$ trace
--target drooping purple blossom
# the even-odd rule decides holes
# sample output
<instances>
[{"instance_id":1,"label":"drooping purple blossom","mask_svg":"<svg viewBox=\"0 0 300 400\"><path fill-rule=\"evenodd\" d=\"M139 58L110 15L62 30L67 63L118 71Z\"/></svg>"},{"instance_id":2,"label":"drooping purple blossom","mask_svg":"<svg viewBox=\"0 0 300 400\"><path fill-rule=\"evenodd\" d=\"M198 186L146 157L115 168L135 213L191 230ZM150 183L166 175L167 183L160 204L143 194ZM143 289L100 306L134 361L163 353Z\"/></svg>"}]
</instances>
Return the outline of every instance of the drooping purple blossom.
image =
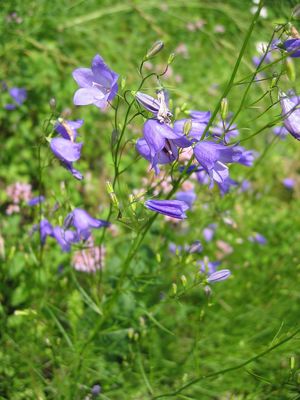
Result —
<instances>
[{"instance_id":1,"label":"drooping purple blossom","mask_svg":"<svg viewBox=\"0 0 300 400\"><path fill-rule=\"evenodd\" d=\"M273 129L273 133L277 136L279 136L283 141L289 133L287 129L286 130L285 126L275 126Z\"/></svg>"},{"instance_id":2,"label":"drooping purple blossom","mask_svg":"<svg viewBox=\"0 0 300 400\"><path fill-rule=\"evenodd\" d=\"M45 197L42 195L35 197L31 199L27 202L27 205L32 207L37 205L45 201Z\"/></svg>"},{"instance_id":3,"label":"drooping purple blossom","mask_svg":"<svg viewBox=\"0 0 300 400\"><path fill-rule=\"evenodd\" d=\"M211 117L211 113L212 112L208 111L190 110L189 113L191 118L203 123L207 124L209 121Z\"/></svg>"},{"instance_id":4,"label":"drooping purple blossom","mask_svg":"<svg viewBox=\"0 0 300 400\"><path fill-rule=\"evenodd\" d=\"M199 253L203 251L203 247L202 243L198 240L194 242L188 247L188 253L192 254L197 253Z\"/></svg>"},{"instance_id":5,"label":"drooping purple blossom","mask_svg":"<svg viewBox=\"0 0 300 400\"><path fill-rule=\"evenodd\" d=\"M166 146L160 151L157 154L156 162L154 163L153 167L155 171L156 175L158 175L160 171L158 165L162 165L171 163L176 160L178 156L178 152L177 148L173 142L171 141L166 141ZM142 138L137 141L136 145L136 149L141 156L151 163L153 159L152 158L150 148L147 143L145 139Z\"/></svg>"},{"instance_id":6,"label":"drooping purple blossom","mask_svg":"<svg viewBox=\"0 0 300 400\"><path fill-rule=\"evenodd\" d=\"M261 245L265 245L267 243L267 239L261 234L260 233L256 233L252 235L248 238L250 242L254 242L259 244Z\"/></svg>"},{"instance_id":7,"label":"drooping purple blossom","mask_svg":"<svg viewBox=\"0 0 300 400\"><path fill-rule=\"evenodd\" d=\"M44 245L46 241L47 236L52 236L53 232L53 228L49 221L46 219L42 219L44 220L41 220L39 225L40 235L42 245Z\"/></svg>"},{"instance_id":8,"label":"drooping purple blossom","mask_svg":"<svg viewBox=\"0 0 300 400\"><path fill-rule=\"evenodd\" d=\"M296 107L299 105L299 99L295 96L289 97L283 93L280 96L280 102L282 110L282 116L284 125L288 132L294 137L298 140L300 140L300 109Z\"/></svg>"},{"instance_id":9,"label":"drooping purple blossom","mask_svg":"<svg viewBox=\"0 0 300 400\"><path fill-rule=\"evenodd\" d=\"M293 38L285 41L283 44L284 49L288 52L290 57L294 57L295 58L300 57L300 39L298 38Z\"/></svg>"},{"instance_id":10,"label":"drooping purple blossom","mask_svg":"<svg viewBox=\"0 0 300 400\"><path fill-rule=\"evenodd\" d=\"M232 138L238 137L239 133L236 123L232 124L231 123L232 114L231 112L226 120L227 121L221 121L221 120L211 127L211 134L213 138L218 139L222 138L223 137L225 142L226 142Z\"/></svg>"},{"instance_id":11,"label":"drooping purple blossom","mask_svg":"<svg viewBox=\"0 0 300 400\"><path fill-rule=\"evenodd\" d=\"M254 160L257 158L258 154L258 153L253 150L248 150L241 146L237 146L236 148L241 152L241 155L238 161L238 163L249 167L253 166Z\"/></svg>"},{"instance_id":12,"label":"drooping purple blossom","mask_svg":"<svg viewBox=\"0 0 300 400\"><path fill-rule=\"evenodd\" d=\"M87 68L79 68L73 71L73 77L80 87L75 93L74 96L73 101L75 105L86 105L93 104L99 108L105 108L108 102L113 100L118 91L118 83L117 83L119 75L109 68L105 63L103 59L100 55L96 55L92 61L91 69Z\"/></svg>"},{"instance_id":13,"label":"drooping purple blossom","mask_svg":"<svg viewBox=\"0 0 300 400\"><path fill-rule=\"evenodd\" d=\"M91 229L96 229L109 226L108 222L103 220L94 218L89 215L85 210L79 208L75 208L72 212L67 215L64 222L64 226L66 229L72 226L76 229L77 235L80 239L87 240L91 233Z\"/></svg>"},{"instance_id":14,"label":"drooping purple blossom","mask_svg":"<svg viewBox=\"0 0 300 400\"><path fill-rule=\"evenodd\" d=\"M286 178L282 180L282 183L287 189L292 190L294 189L295 185L295 180L292 178Z\"/></svg>"},{"instance_id":15,"label":"drooping purple blossom","mask_svg":"<svg viewBox=\"0 0 300 400\"><path fill-rule=\"evenodd\" d=\"M191 208L197 197L197 196L193 189L192 190L182 191L176 193L176 199L182 201L183 201L187 204L189 208Z\"/></svg>"},{"instance_id":16,"label":"drooping purple blossom","mask_svg":"<svg viewBox=\"0 0 300 400\"><path fill-rule=\"evenodd\" d=\"M55 238L57 242L60 246L63 252L69 252L71 248L71 245L78 242L79 240L77 233L71 230L66 230L58 226L57 226L53 228L51 236Z\"/></svg>"},{"instance_id":17,"label":"drooping purple blossom","mask_svg":"<svg viewBox=\"0 0 300 400\"><path fill-rule=\"evenodd\" d=\"M238 162L241 155L241 151L237 147L233 146L226 146L220 143L216 143L209 141L200 141L194 148L194 153L196 158L199 163L205 170L209 175L211 179L219 183L223 182L229 175L228 168L224 163L229 163Z\"/></svg>"},{"instance_id":18,"label":"drooping purple blossom","mask_svg":"<svg viewBox=\"0 0 300 400\"><path fill-rule=\"evenodd\" d=\"M215 272L216 272L217 268L221 263L220 261L215 261L213 262L209 261L205 256L204 260L200 260L196 263L199 265L200 265L200 272L210 275Z\"/></svg>"},{"instance_id":19,"label":"drooping purple blossom","mask_svg":"<svg viewBox=\"0 0 300 400\"><path fill-rule=\"evenodd\" d=\"M58 138L52 138L50 143L50 147L55 156L59 159L64 167L69 171L70 171L75 178L81 180L83 177L81 173L73 167L73 162L78 160L81 155L82 143L75 143L68 139L56 137Z\"/></svg>"},{"instance_id":20,"label":"drooping purple blossom","mask_svg":"<svg viewBox=\"0 0 300 400\"><path fill-rule=\"evenodd\" d=\"M158 121L163 122L169 123L172 116L173 116L171 112L168 107L168 102L165 91L163 90L157 92L158 98L156 99L151 96L141 92L137 92L135 95L136 99L146 110L150 111L153 115Z\"/></svg>"},{"instance_id":21,"label":"drooping purple blossom","mask_svg":"<svg viewBox=\"0 0 300 400\"><path fill-rule=\"evenodd\" d=\"M203 236L206 241L207 242L211 242L214 237L216 231L217 225L218 224L211 224L204 228L203 231Z\"/></svg>"},{"instance_id":22,"label":"drooping purple blossom","mask_svg":"<svg viewBox=\"0 0 300 400\"><path fill-rule=\"evenodd\" d=\"M189 209L189 207L184 201L176 200L148 200L145 202L145 206L152 211L154 211L176 219L185 219L186 217L185 211Z\"/></svg>"},{"instance_id":23,"label":"drooping purple blossom","mask_svg":"<svg viewBox=\"0 0 300 400\"><path fill-rule=\"evenodd\" d=\"M176 160L177 156L177 150L174 145L173 141L182 137L183 136L173 131L173 129L168 124L161 123L157 120L153 119L148 119L145 123L143 128L144 138L148 146L150 151L146 158L146 153L144 150L144 154L141 153L145 158L150 159L151 165L152 168L156 169L156 165L161 163L162 159L164 164L168 157L171 161L175 157ZM162 151L165 153L166 157L162 157Z\"/></svg>"},{"instance_id":24,"label":"drooping purple blossom","mask_svg":"<svg viewBox=\"0 0 300 400\"><path fill-rule=\"evenodd\" d=\"M18 106L22 105L26 99L27 97L27 91L25 90L27 89L14 87L9 90L9 93L14 103L10 104L6 104L5 107L8 110L13 110Z\"/></svg>"},{"instance_id":25,"label":"drooping purple blossom","mask_svg":"<svg viewBox=\"0 0 300 400\"><path fill-rule=\"evenodd\" d=\"M55 126L55 130L60 134L62 138L75 142L78 135L77 129L78 129L83 125L84 121L82 120L71 121L69 120L60 120L60 118Z\"/></svg>"},{"instance_id":26,"label":"drooping purple blossom","mask_svg":"<svg viewBox=\"0 0 300 400\"><path fill-rule=\"evenodd\" d=\"M220 182L217 183L220 190L221 195L223 196L229 192L232 187L234 187L238 186L238 182L234 180L228 176L224 181Z\"/></svg>"},{"instance_id":27,"label":"drooping purple blossom","mask_svg":"<svg viewBox=\"0 0 300 400\"><path fill-rule=\"evenodd\" d=\"M231 271L227 269L224 269L219 271L213 272L213 273L209 275L207 279L208 283L213 283L221 281L228 279L231 274Z\"/></svg>"}]
</instances>

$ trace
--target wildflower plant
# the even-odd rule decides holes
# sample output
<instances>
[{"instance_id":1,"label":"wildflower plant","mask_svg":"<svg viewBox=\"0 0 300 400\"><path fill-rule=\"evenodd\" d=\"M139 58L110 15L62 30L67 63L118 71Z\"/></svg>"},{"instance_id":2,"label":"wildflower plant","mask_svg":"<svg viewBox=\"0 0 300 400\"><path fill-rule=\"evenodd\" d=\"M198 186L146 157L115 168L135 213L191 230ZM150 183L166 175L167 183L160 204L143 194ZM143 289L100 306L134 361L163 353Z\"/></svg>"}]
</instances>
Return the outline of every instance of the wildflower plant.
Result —
<instances>
[{"instance_id":1,"label":"wildflower plant","mask_svg":"<svg viewBox=\"0 0 300 400\"><path fill-rule=\"evenodd\" d=\"M18 185L7 189L8 213L19 212L22 203L26 204L33 226L30 236L34 258L41 270L55 245L62 251L63 267L56 271L74 284L83 300L81 307L97 315L96 323L82 333L86 341L80 350L84 355L85 346L95 339L104 350L101 334L114 332L141 356L144 343L152 325L170 336L175 335L155 318L166 305L173 309L191 298L200 305L202 317L211 304L212 298L222 285L230 285L240 271L229 263L232 245L218 238L220 225L238 229L230 216L230 210L211 207L207 199L243 195L250 186L248 179L256 165L266 155L266 149L250 149L247 142L271 128L278 128L273 140L279 142L284 128L284 136L290 135L300 140L300 109L295 87L288 88L290 73L285 62L291 57L297 62L300 39L292 37L295 33L290 23L277 25L263 51L254 61L254 71L241 78L239 74L253 31L263 7L262 1L257 7L228 81L213 110L196 110L194 104L183 104L173 88L166 84L165 77L175 58L173 52L167 57L164 70L159 73L146 68L147 63L168 50L162 41L154 42L137 66L136 83L128 82L101 54L95 54L88 66L76 66L72 73L76 86L73 102L85 119L75 119L60 112L54 99L50 103L51 113L44 125L44 132L37 145L38 163L36 194L32 195L31 186ZM90 139L88 134L83 135L90 109L104 115L112 124L111 134L104 139L110 143L110 154L105 156L106 163L96 173L103 176L97 190L102 193L103 203L95 208L92 198L83 198L81 188L89 178L85 158L85 150ZM144 371L143 361L139 362L149 398L177 397L202 379L199 374L170 384L171 390L161 394L159 388L153 389ZM267 117L269 122L250 132L248 126L243 126L239 117L249 111L252 120L260 120ZM63 175L60 193L56 192L46 180L49 169ZM259 233L249 232L240 242L246 241L267 246L268 239ZM7 109L14 109L28 98L25 90L9 91L15 103ZM102 396L108 386L97 381L91 387L89 396ZM254 116L253 109L268 98L268 108ZM213 245L218 248L216 261L210 261L206 253ZM188 223L194 219L199 228L192 240L186 239L194 234ZM239 104L232 104L230 98L233 91L240 90ZM290 177L282 183L293 192L294 182ZM204 221L198 221L196 211L203 207ZM249 92L258 93L255 101L249 105ZM53 317L63 336L68 338L62 325ZM143 291L154 293L146 299L142 298ZM71 200L67 193L72 190L77 192ZM216 213L220 216L218 222L212 218ZM235 178L235 171L240 172L240 178ZM167 273L161 281L162 270ZM142 171L136 180L136 171ZM132 318L134 328L128 324ZM51 306L47 312L52 316ZM71 349L72 342L66 339Z\"/></svg>"}]
</instances>

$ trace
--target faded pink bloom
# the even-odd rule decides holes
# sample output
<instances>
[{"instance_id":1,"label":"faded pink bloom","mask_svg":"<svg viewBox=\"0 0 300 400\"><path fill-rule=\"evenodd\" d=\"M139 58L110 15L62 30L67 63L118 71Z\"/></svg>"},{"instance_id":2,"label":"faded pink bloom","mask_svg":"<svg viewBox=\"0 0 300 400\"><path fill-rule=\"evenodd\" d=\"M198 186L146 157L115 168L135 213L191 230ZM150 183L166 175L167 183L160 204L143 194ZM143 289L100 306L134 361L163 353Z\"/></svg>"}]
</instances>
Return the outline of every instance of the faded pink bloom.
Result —
<instances>
[{"instance_id":1,"label":"faded pink bloom","mask_svg":"<svg viewBox=\"0 0 300 400\"><path fill-rule=\"evenodd\" d=\"M193 32L197 29L194 23L190 22L186 24L186 29L191 32Z\"/></svg>"},{"instance_id":2,"label":"faded pink bloom","mask_svg":"<svg viewBox=\"0 0 300 400\"><path fill-rule=\"evenodd\" d=\"M105 253L106 253L104 246L95 246L94 241L91 236L85 243L85 248L81 250L75 251L72 262L74 268L79 271L90 273L94 273L98 270L102 269L104 266Z\"/></svg>"},{"instance_id":3,"label":"faded pink bloom","mask_svg":"<svg viewBox=\"0 0 300 400\"><path fill-rule=\"evenodd\" d=\"M233 248L226 242L222 240L217 240L217 242L216 243L218 248L221 252L220 256L221 255L222 256L230 254L233 252Z\"/></svg>"},{"instance_id":4,"label":"faded pink bloom","mask_svg":"<svg viewBox=\"0 0 300 400\"><path fill-rule=\"evenodd\" d=\"M216 33L225 33L225 27L223 25L219 24L217 24L216 26L215 24L214 31Z\"/></svg>"},{"instance_id":5,"label":"faded pink bloom","mask_svg":"<svg viewBox=\"0 0 300 400\"><path fill-rule=\"evenodd\" d=\"M175 52L177 55L181 55L182 57L186 59L189 58L189 53L188 48L186 44L182 42L183 43L181 43L176 47Z\"/></svg>"},{"instance_id":6,"label":"faded pink bloom","mask_svg":"<svg viewBox=\"0 0 300 400\"><path fill-rule=\"evenodd\" d=\"M15 204L11 204L7 207L6 212L7 215L12 215L14 213L18 213L20 212L20 208L19 205Z\"/></svg>"},{"instance_id":7,"label":"faded pink bloom","mask_svg":"<svg viewBox=\"0 0 300 400\"><path fill-rule=\"evenodd\" d=\"M195 21L195 27L199 30L201 30L206 23L206 21L202 19L199 19Z\"/></svg>"},{"instance_id":8,"label":"faded pink bloom","mask_svg":"<svg viewBox=\"0 0 300 400\"><path fill-rule=\"evenodd\" d=\"M5 257L5 248L4 239L0 234L0 257L3 258Z\"/></svg>"},{"instance_id":9,"label":"faded pink bloom","mask_svg":"<svg viewBox=\"0 0 300 400\"><path fill-rule=\"evenodd\" d=\"M188 191L193 190L195 186L194 183L189 180L185 180L187 181L183 182L181 189L184 191Z\"/></svg>"},{"instance_id":10,"label":"faded pink bloom","mask_svg":"<svg viewBox=\"0 0 300 400\"><path fill-rule=\"evenodd\" d=\"M150 61L146 61L145 63L144 61L143 67L144 69L149 71L152 70L153 70L153 65Z\"/></svg>"},{"instance_id":11,"label":"faded pink bloom","mask_svg":"<svg viewBox=\"0 0 300 400\"><path fill-rule=\"evenodd\" d=\"M192 147L188 147L183 149L182 150L179 155L179 162L183 162L188 161L193 157L193 149Z\"/></svg>"},{"instance_id":12,"label":"faded pink bloom","mask_svg":"<svg viewBox=\"0 0 300 400\"><path fill-rule=\"evenodd\" d=\"M31 199L32 195L32 186L29 184L17 182L16 183L9 185L6 189L6 193L8 197L12 200L14 204L18 204L22 201L28 202Z\"/></svg>"},{"instance_id":13,"label":"faded pink bloom","mask_svg":"<svg viewBox=\"0 0 300 400\"><path fill-rule=\"evenodd\" d=\"M174 76L174 79L177 84L178 83L182 83L182 79L183 80L181 75L177 74Z\"/></svg>"},{"instance_id":14,"label":"faded pink bloom","mask_svg":"<svg viewBox=\"0 0 300 400\"><path fill-rule=\"evenodd\" d=\"M114 237L118 236L120 232L119 231L119 227L117 225L113 224L111 224L107 229L111 234Z\"/></svg>"}]
</instances>

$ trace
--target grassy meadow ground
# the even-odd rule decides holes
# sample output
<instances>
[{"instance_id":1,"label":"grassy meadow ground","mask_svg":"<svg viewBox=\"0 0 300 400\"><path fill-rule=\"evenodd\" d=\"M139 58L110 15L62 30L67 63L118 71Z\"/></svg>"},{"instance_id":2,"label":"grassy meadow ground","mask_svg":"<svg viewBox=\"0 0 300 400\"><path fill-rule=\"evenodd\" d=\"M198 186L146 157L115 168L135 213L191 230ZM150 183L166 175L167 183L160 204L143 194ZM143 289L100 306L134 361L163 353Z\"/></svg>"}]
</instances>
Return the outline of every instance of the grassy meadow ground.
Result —
<instances>
[{"instance_id":1,"label":"grassy meadow ground","mask_svg":"<svg viewBox=\"0 0 300 400\"><path fill-rule=\"evenodd\" d=\"M1 91L0 123L0 400L65 399L144 400L165 394L174 399L295 400L300 398L300 368L299 333L292 337L299 327L300 227L300 143L290 135L282 141L269 128L241 144L260 153L253 167L231 166L232 177L237 180L249 179L252 187L244 193L237 189L222 197L216 187L197 186L197 198L189 219L175 226L158 216L131 266L130 273L118 300L107 315L104 302L114 291L119 278L120 267L134 233L120 223L117 237L109 232L105 237L106 257L104 270L95 274L79 273L72 268L70 254L62 253L54 240L49 240L40 259L38 235L29 232L38 220L38 211L22 205L20 213L6 214L10 200L5 189L16 181L30 183L36 196L41 188L47 199L46 208L49 212L57 204L53 218L61 224L71 205L84 208L94 215L106 219L109 201L104 182L111 179L113 168L110 151L113 111L100 112L96 107L74 107L72 99L76 86L71 74L76 67L88 66L96 53L101 54L109 66L126 79L126 85L131 91L138 87L138 67L144 54L155 40L160 39L166 44L164 50L151 61L152 69L162 71L170 53L177 49L178 53L164 82L175 104L187 104L188 109L213 110L230 76L252 18L252 1L226 0L169 1L47 0L6 0L1 5L0 80L8 85L27 88L29 98L14 111L6 111L7 91ZM80 133L84 146L80 169L86 177L83 182L74 181L58 163L53 163L39 174L38 144L51 113L48 100L55 97L57 110L70 119L85 119ZM208 297L200 287L188 288L198 267L195 258L169 252L169 244L183 245L200 239L204 248L198 259L222 260L222 267L233 271L230 279L212 286L213 294ZM258 20L237 75L236 82L254 71L252 57L257 55L256 43L270 40L275 24L287 21L295 1L266 1L268 16ZM270 102L270 96L253 105L254 101L268 90L271 81L251 85L245 106L236 121L243 140L281 114L278 105L263 115ZM143 187L143 178L149 174L147 161L139 158L125 174L116 192L122 202L126 202L130 193ZM136 159L134 143L141 134L143 121L141 117L126 132L129 143L124 154L125 164ZM230 112L238 109L245 85L235 85L228 96ZM297 77L294 83L282 78L282 90L294 89L300 92L300 60L296 58L294 62ZM215 238L206 244L202 229L213 223L217 224ZM257 232L267 239L263 245L248 239ZM295 180L294 190L288 190L281 182L287 177ZM97 384L101 385L101 395L93 395L90 390ZM177 283L179 296L172 296L172 283ZM46 159L50 153L44 144L40 155ZM251 362L247 361L269 349L272 350ZM181 275L186 277L188 290L184 290ZM201 377L198 381L183 389L187 383ZM101 238L102 232L95 232L95 238ZM294 24L300 29L300 20ZM145 91L151 91L150 82Z\"/></svg>"}]
</instances>

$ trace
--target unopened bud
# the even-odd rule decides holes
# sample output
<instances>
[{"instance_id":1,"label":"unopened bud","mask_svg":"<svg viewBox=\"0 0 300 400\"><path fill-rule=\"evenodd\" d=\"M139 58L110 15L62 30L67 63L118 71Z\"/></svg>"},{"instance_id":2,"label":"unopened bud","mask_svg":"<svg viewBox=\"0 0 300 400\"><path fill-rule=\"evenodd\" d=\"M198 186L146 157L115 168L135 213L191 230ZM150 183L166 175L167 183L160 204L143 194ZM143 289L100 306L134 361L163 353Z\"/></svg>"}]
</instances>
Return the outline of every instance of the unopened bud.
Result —
<instances>
[{"instance_id":1,"label":"unopened bud","mask_svg":"<svg viewBox=\"0 0 300 400\"><path fill-rule=\"evenodd\" d=\"M188 135L192 127L192 121L191 119L187 119L184 124L183 131L185 135Z\"/></svg>"},{"instance_id":2,"label":"unopened bud","mask_svg":"<svg viewBox=\"0 0 300 400\"><path fill-rule=\"evenodd\" d=\"M291 34L292 38L299 39L300 37L300 35L297 29L293 26L292 26L290 30L290 36ZM298 6L299 8L299 5ZM299 10L300 12L300 9Z\"/></svg>"},{"instance_id":3,"label":"unopened bud","mask_svg":"<svg viewBox=\"0 0 300 400\"><path fill-rule=\"evenodd\" d=\"M49 104L52 111L54 111L56 107L56 100L54 97L50 99Z\"/></svg>"},{"instance_id":4,"label":"unopened bud","mask_svg":"<svg viewBox=\"0 0 300 400\"><path fill-rule=\"evenodd\" d=\"M290 359L290 368L291 370L295 369L295 358L293 355Z\"/></svg>"},{"instance_id":5,"label":"unopened bud","mask_svg":"<svg viewBox=\"0 0 300 400\"><path fill-rule=\"evenodd\" d=\"M286 64L286 70L288 78L290 81L294 82L296 78L296 72L294 62L292 59L293 58L288 57L285 62Z\"/></svg>"},{"instance_id":6,"label":"unopened bud","mask_svg":"<svg viewBox=\"0 0 300 400\"><path fill-rule=\"evenodd\" d=\"M157 40L148 51L145 57L145 59L149 59L153 57L160 52L163 48L164 47L164 43L160 40Z\"/></svg>"},{"instance_id":7,"label":"unopened bud","mask_svg":"<svg viewBox=\"0 0 300 400\"><path fill-rule=\"evenodd\" d=\"M176 283L172 283L172 290L174 295L176 295L177 291L177 287Z\"/></svg>"},{"instance_id":8,"label":"unopened bud","mask_svg":"<svg viewBox=\"0 0 300 400\"><path fill-rule=\"evenodd\" d=\"M226 119L228 115L228 102L227 98L223 98L221 102L221 116L222 120L226 120Z\"/></svg>"},{"instance_id":9,"label":"unopened bud","mask_svg":"<svg viewBox=\"0 0 300 400\"><path fill-rule=\"evenodd\" d=\"M133 328L129 328L128 330L128 334L127 332L129 339L133 339L134 335L134 329Z\"/></svg>"},{"instance_id":10,"label":"unopened bud","mask_svg":"<svg viewBox=\"0 0 300 400\"><path fill-rule=\"evenodd\" d=\"M138 341L139 337L139 333L137 332L135 332L134 335L133 339L136 341Z\"/></svg>"},{"instance_id":11,"label":"unopened bud","mask_svg":"<svg viewBox=\"0 0 300 400\"><path fill-rule=\"evenodd\" d=\"M180 277L183 287L186 287L187 283L187 279L185 275L183 275Z\"/></svg>"},{"instance_id":12,"label":"unopened bud","mask_svg":"<svg viewBox=\"0 0 300 400\"><path fill-rule=\"evenodd\" d=\"M121 82L121 89L123 90L125 88L126 82L126 77L122 77Z\"/></svg>"},{"instance_id":13,"label":"unopened bud","mask_svg":"<svg viewBox=\"0 0 300 400\"><path fill-rule=\"evenodd\" d=\"M169 56L167 63L169 65L174 61L175 57L175 53L171 53Z\"/></svg>"},{"instance_id":14,"label":"unopened bud","mask_svg":"<svg viewBox=\"0 0 300 400\"><path fill-rule=\"evenodd\" d=\"M107 181L106 184L106 189L114 206L119 209L119 202L112 186L111 182Z\"/></svg>"},{"instance_id":15,"label":"unopened bud","mask_svg":"<svg viewBox=\"0 0 300 400\"><path fill-rule=\"evenodd\" d=\"M135 213L136 209L136 205L135 198L133 194L130 194L129 196L130 206L133 212Z\"/></svg>"}]
</instances>

